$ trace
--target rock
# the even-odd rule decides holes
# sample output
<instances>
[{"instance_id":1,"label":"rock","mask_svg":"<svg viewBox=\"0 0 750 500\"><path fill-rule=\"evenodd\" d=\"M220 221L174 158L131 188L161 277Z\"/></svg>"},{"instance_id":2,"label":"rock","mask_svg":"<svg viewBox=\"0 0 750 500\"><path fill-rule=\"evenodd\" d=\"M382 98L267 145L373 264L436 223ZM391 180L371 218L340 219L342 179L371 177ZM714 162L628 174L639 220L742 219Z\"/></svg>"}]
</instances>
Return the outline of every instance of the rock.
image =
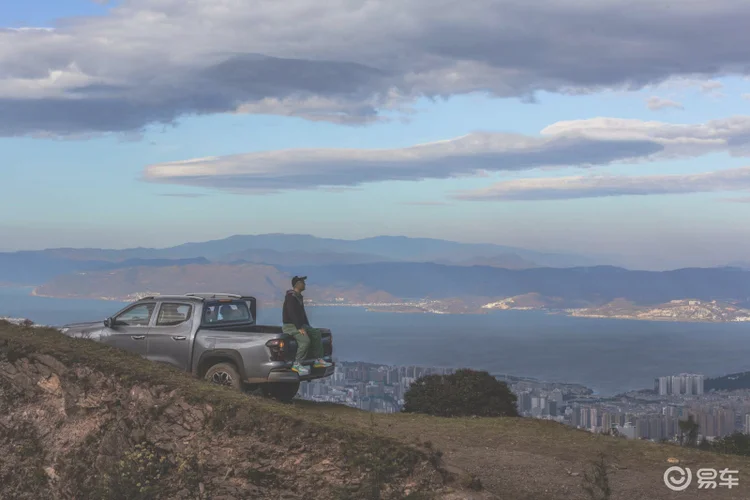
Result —
<instances>
[{"instance_id":1,"label":"rock","mask_svg":"<svg viewBox=\"0 0 750 500\"><path fill-rule=\"evenodd\" d=\"M44 354L33 354L32 358L36 360L50 368L51 370L59 375L64 375L67 371L67 367L62 363L56 359L51 356Z\"/></svg>"},{"instance_id":2,"label":"rock","mask_svg":"<svg viewBox=\"0 0 750 500\"><path fill-rule=\"evenodd\" d=\"M51 394L59 395L62 393L61 388L61 384L59 379L56 374L52 374L49 378L43 378L38 381L37 384L42 390Z\"/></svg>"},{"instance_id":3,"label":"rock","mask_svg":"<svg viewBox=\"0 0 750 500\"><path fill-rule=\"evenodd\" d=\"M58 481L60 479L58 475L56 473L53 467L45 467L44 470L50 480L54 481Z\"/></svg>"},{"instance_id":4,"label":"rock","mask_svg":"<svg viewBox=\"0 0 750 500\"><path fill-rule=\"evenodd\" d=\"M0 362L0 374L5 375L9 378L18 373L18 371L15 366L11 363L7 362Z\"/></svg>"},{"instance_id":5,"label":"rock","mask_svg":"<svg viewBox=\"0 0 750 500\"><path fill-rule=\"evenodd\" d=\"M51 369L45 365L40 363L36 363L34 367L38 373L45 377L49 377L53 373Z\"/></svg>"}]
</instances>

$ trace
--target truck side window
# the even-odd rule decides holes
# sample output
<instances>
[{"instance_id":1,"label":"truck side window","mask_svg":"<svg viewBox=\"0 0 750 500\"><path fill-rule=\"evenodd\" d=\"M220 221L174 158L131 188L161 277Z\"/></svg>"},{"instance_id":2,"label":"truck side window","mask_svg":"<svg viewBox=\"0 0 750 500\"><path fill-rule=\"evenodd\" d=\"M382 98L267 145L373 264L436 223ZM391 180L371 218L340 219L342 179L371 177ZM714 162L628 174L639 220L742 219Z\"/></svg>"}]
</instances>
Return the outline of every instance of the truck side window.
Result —
<instances>
[{"instance_id":1,"label":"truck side window","mask_svg":"<svg viewBox=\"0 0 750 500\"><path fill-rule=\"evenodd\" d=\"M190 319L192 311L192 306L186 304L172 303L162 303L157 317L156 326L176 326Z\"/></svg>"},{"instance_id":2,"label":"truck side window","mask_svg":"<svg viewBox=\"0 0 750 500\"><path fill-rule=\"evenodd\" d=\"M207 304L204 309L202 321L204 325L212 324L217 325L251 321L251 316L246 303L242 301L222 301L219 303Z\"/></svg>"},{"instance_id":3,"label":"truck side window","mask_svg":"<svg viewBox=\"0 0 750 500\"><path fill-rule=\"evenodd\" d=\"M116 324L123 326L148 326L152 314L155 308L155 303L149 303L145 304L138 304L125 311L115 318Z\"/></svg>"}]
</instances>

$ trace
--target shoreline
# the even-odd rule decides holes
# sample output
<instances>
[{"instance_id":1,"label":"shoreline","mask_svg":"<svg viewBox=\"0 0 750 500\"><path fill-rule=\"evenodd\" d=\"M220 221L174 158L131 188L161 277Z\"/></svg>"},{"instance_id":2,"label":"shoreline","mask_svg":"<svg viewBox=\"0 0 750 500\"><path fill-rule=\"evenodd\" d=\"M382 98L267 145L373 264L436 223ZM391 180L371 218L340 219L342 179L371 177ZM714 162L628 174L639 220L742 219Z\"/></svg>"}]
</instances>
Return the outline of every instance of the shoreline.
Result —
<instances>
[{"instance_id":1,"label":"shoreline","mask_svg":"<svg viewBox=\"0 0 750 500\"><path fill-rule=\"evenodd\" d=\"M491 308L479 307L468 307L452 311L450 307L445 310L435 307L434 302L430 304L407 302L402 304L392 303L379 304L375 303L329 303L323 302L319 303L311 302L307 307L343 307L364 308L367 312L378 313L423 314L480 315L489 313L493 311L526 311L539 312L549 315L559 315L571 318L600 319L656 322L717 324L724 323L750 323L750 319L705 319L685 317L642 317L634 315L614 315L598 314L594 312L586 313L578 312L582 309L560 309L525 307ZM33 285L22 285L0 284L0 288L30 289L29 296L42 298L72 300L95 300L128 303L138 300L139 293L124 297L118 297L65 296L44 294L38 292L39 286ZM274 305L263 301L259 301L259 305L266 307Z\"/></svg>"}]
</instances>

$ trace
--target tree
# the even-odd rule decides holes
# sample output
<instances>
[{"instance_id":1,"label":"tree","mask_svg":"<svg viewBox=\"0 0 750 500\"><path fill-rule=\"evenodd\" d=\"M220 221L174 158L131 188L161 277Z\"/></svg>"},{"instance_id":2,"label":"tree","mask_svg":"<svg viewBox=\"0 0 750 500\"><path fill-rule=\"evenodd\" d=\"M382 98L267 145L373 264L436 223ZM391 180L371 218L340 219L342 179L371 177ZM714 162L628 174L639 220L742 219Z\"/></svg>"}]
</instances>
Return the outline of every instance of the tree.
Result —
<instances>
[{"instance_id":1,"label":"tree","mask_svg":"<svg viewBox=\"0 0 750 500\"><path fill-rule=\"evenodd\" d=\"M692 447L697 446L697 441L699 428L699 424L694 421L694 417L690 415L687 420L680 420L678 424L680 431L680 444L685 446Z\"/></svg>"},{"instance_id":2,"label":"tree","mask_svg":"<svg viewBox=\"0 0 750 500\"><path fill-rule=\"evenodd\" d=\"M461 369L450 375L430 375L417 379L410 387L404 397L405 403L403 412L420 413L444 417L475 416L490 417L505 416L518 417L517 398L510 390L505 382L499 381L487 372Z\"/></svg>"},{"instance_id":3,"label":"tree","mask_svg":"<svg viewBox=\"0 0 750 500\"><path fill-rule=\"evenodd\" d=\"M750 456L750 436L740 432L736 432L732 434L716 440L712 444L712 449L720 453Z\"/></svg>"},{"instance_id":4,"label":"tree","mask_svg":"<svg viewBox=\"0 0 750 500\"><path fill-rule=\"evenodd\" d=\"M707 440L705 436L703 436L698 446L699 449L706 451L711 449L711 443Z\"/></svg>"}]
</instances>

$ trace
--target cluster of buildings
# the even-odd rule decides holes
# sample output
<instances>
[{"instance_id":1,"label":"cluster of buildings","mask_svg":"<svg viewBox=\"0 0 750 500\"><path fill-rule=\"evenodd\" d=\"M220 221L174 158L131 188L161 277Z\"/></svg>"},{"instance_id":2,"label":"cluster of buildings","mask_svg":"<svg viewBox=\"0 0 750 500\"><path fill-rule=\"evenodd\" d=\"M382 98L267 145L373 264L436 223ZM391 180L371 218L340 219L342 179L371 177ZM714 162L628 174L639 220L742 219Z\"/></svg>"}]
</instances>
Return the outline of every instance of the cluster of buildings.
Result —
<instances>
[{"instance_id":1,"label":"cluster of buildings","mask_svg":"<svg viewBox=\"0 0 750 500\"><path fill-rule=\"evenodd\" d=\"M519 408L525 416L550 419L578 428L597 433L611 433L634 439L645 439L655 441L678 441L681 434L680 422L692 418L698 425L698 435L701 440L704 436L708 441L726 436L738 431L750 434L750 390L723 391L706 393L704 389L705 375L684 373L679 375L663 376L655 379L654 390L633 392L614 398L600 398L589 395L575 397L565 397L562 407L558 404L550 405L550 397L559 400L559 396L548 391L533 389L522 392L519 396ZM530 398L531 408L527 407Z\"/></svg>"},{"instance_id":2,"label":"cluster of buildings","mask_svg":"<svg viewBox=\"0 0 750 500\"><path fill-rule=\"evenodd\" d=\"M505 381L516 395L519 413L523 416L551 420L592 432L617 434L632 439L644 439L656 441L678 440L681 433L679 422L691 416L699 426L699 436L712 440L738 431L750 433L750 390L704 393L705 376L698 374L679 374L655 379L654 389L629 393L615 398L602 398L594 395L592 390L578 384L553 383L496 374L498 380ZM371 412L391 413L400 412L404 404L404 395L415 380L426 375L453 373L452 369L409 366L396 367L358 362L338 362L335 374L328 378L301 385L299 396L304 399L343 404Z\"/></svg>"},{"instance_id":3,"label":"cluster of buildings","mask_svg":"<svg viewBox=\"0 0 750 500\"><path fill-rule=\"evenodd\" d=\"M663 376L655 379L654 388L657 393L661 396L674 395L702 395L704 392L704 384L705 376L700 374L690 374L684 373L679 375L667 376Z\"/></svg>"},{"instance_id":4,"label":"cluster of buildings","mask_svg":"<svg viewBox=\"0 0 750 500\"><path fill-rule=\"evenodd\" d=\"M343 404L368 411L382 413L394 413L402 410L404 402L404 395L414 381L426 375L437 374L443 375L453 373L452 369L406 366L396 367L357 362L337 362L335 374L330 377L300 385L299 397L310 400Z\"/></svg>"}]
</instances>

